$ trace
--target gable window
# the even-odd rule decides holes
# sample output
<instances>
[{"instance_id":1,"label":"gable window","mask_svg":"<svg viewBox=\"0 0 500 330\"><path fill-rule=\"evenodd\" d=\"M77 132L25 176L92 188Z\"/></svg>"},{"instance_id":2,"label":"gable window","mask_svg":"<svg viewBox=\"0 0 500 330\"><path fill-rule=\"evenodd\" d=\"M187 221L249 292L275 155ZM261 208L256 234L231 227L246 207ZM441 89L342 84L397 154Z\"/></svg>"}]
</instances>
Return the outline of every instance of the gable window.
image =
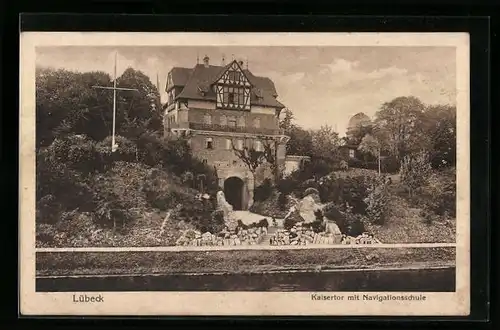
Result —
<instances>
[{"instance_id":1,"label":"gable window","mask_svg":"<svg viewBox=\"0 0 500 330\"><path fill-rule=\"evenodd\" d=\"M214 145L213 144L213 139L211 138L206 138L205 145L206 143L206 149L213 149Z\"/></svg>"},{"instance_id":2,"label":"gable window","mask_svg":"<svg viewBox=\"0 0 500 330\"><path fill-rule=\"evenodd\" d=\"M244 73L241 70L240 66L235 61L218 79L215 84L217 107L219 108L247 110L250 109L250 91L251 85Z\"/></svg>"}]
</instances>

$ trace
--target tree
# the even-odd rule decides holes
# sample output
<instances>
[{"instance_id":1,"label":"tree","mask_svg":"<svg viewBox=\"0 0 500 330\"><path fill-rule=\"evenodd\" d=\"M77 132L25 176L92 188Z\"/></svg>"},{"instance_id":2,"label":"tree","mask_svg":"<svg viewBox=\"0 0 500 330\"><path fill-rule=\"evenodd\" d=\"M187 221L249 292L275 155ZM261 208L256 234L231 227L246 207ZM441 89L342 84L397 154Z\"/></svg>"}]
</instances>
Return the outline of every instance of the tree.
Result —
<instances>
[{"instance_id":1,"label":"tree","mask_svg":"<svg viewBox=\"0 0 500 330\"><path fill-rule=\"evenodd\" d=\"M398 161L402 162L404 157L412 153L415 153L428 147L429 141L425 133L422 123L425 106L420 100L412 96L407 97L398 97L389 102L384 103L376 114L375 123L384 138L384 141L378 140L388 147L389 151Z\"/></svg>"},{"instance_id":2,"label":"tree","mask_svg":"<svg viewBox=\"0 0 500 330\"><path fill-rule=\"evenodd\" d=\"M91 88L96 85L105 86L112 86L112 81L108 74L96 71L83 73L64 70L56 70L44 68L36 68L36 95L37 147L49 146L55 138L73 134L83 134L98 142L111 135L113 115L112 109L113 101L110 91ZM141 72L129 68L117 80L118 87L136 88L140 92L117 92L116 133L130 139L135 139L147 130L161 130L162 120L161 109L157 87L153 85L147 76Z\"/></svg>"},{"instance_id":3,"label":"tree","mask_svg":"<svg viewBox=\"0 0 500 330\"><path fill-rule=\"evenodd\" d=\"M94 72L80 73L61 69L57 70L45 68L37 68L35 81L36 87L36 116L37 126L36 133L37 147L49 146L56 137L62 137L69 134L84 134L96 140L101 140L112 131L107 127L111 121L112 111L112 99L110 93L103 93L92 88L92 85L111 85L111 79L108 74L101 72Z\"/></svg>"},{"instance_id":4,"label":"tree","mask_svg":"<svg viewBox=\"0 0 500 330\"><path fill-rule=\"evenodd\" d=\"M400 170L401 181L408 187L409 196L412 197L415 190L423 186L427 183L432 171L427 152L420 152L411 156L409 155L405 156L402 162Z\"/></svg>"},{"instance_id":5,"label":"tree","mask_svg":"<svg viewBox=\"0 0 500 330\"><path fill-rule=\"evenodd\" d=\"M295 127L294 126L293 122L294 118L293 113L290 109L286 108L283 112L284 115L282 119L281 119L279 123L279 127L285 131L285 134Z\"/></svg>"},{"instance_id":6,"label":"tree","mask_svg":"<svg viewBox=\"0 0 500 330\"><path fill-rule=\"evenodd\" d=\"M358 147L358 148L361 152L370 154L378 159L378 172L380 176L381 174L381 146L377 139L375 139L372 135L368 134L362 138L361 142Z\"/></svg>"},{"instance_id":7,"label":"tree","mask_svg":"<svg viewBox=\"0 0 500 330\"><path fill-rule=\"evenodd\" d=\"M140 92L120 93L120 97L123 102L121 111L122 110L128 119L135 122L135 123L153 130L161 130L162 118L160 96L158 89L151 81L147 75L140 71L129 68L117 79L117 85L120 87L131 88L139 90Z\"/></svg>"},{"instance_id":8,"label":"tree","mask_svg":"<svg viewBox=\"0 0 500 330\"><path fill-rule=\"evenodd\" d=\"M424 114L425 120L425 131L431 142L430 151L430 162L434 168L442 168L452 166L454 166L456 161L456 107L448 105L435 105L427 107Z\"/></svg>"},{"instance_id":9,"label":"tree","mask_svg":"<svg viewBox=\"0 0 500 330\"><path fill-rule=\"evenodd\" d=\"M339 160L340 154L339 149L340 143L340 139L338 133L334 131L332 127L327 125L323 125L319 130L315 130L311 132L313 148L313 156L323 158L328 160L333 161Z\"/></svg>"},{"instance_id":10,"label":"tree","mask_svg":"<svg viewBox=\"0 0 500 330\"><path fill-rule=\"evenodd\" d=\"M312 154L313 146L312 137L309 131L307 131L298 126L293 123L294 119L293 113L290 109L286 108L283 113L285 114L279 123L280 129L282 129L284 134L291 137L286 146L286 151L288 155L294 155L311 156Z\"/></svg>"},{"instance_id":11,"label":"tree","mask_svg":"<svg viewBox=\"0 0 500 330\"><path fill-rule=\"evenodd\" d=\"M263 146L263 150L256 150L253 145L249 146L249 143L244 143L240 148L234 145L234 141L231 139L231 145L233 150L235 154L248 168L254 176L259 167L265 163L268 163L275 174L276 175L277 168L276 157L275 153L276 149L275 143L273 143L268 139L264 139L262 144Z\"/></svg>"}]
</instances>

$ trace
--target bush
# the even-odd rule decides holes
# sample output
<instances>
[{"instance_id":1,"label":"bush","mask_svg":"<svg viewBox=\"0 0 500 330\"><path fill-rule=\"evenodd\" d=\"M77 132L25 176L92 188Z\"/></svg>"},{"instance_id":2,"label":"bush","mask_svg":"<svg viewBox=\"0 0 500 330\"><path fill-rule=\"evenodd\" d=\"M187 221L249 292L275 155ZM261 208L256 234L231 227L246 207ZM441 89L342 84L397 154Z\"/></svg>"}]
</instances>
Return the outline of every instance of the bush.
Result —
<instances>
[{"instance_id":1,"label":"bush","mask_svg":"<svg viewBox=\"0 0 500 330\"><path fill-rule=\"evenodd\" d=\"M264 201L268 199L271 195L273 190L272 183L270 179L265 179L263 183L259 186L255 188L254 193L254 201Z\"/></svg>"},{"instance_id":2,"label":"bush","mask_svg":"<svg viewBox=\"0 0 500 330\"><path fill-rule=\"evenodd\" d=\"M196 228L202 232L209 232L214 234L222 231L225 226L224 215L222 210L216 210L208 214L210 216L200 216L199 221L195 224L194 224Z\"/></svg>"},{"instance_id":3,"label":"bush","mask_svg":"<svg viewBox=\"0 0 500 330\"><path fill-rule=\"evenodd\" d=\"M36 222L46 224L52 224L56 223L59 219L63 211L63 206L57 201L55 196L50 194L44 196L37 202L36 207Z\"/></svg>"},{"instance_id":4,"label":"bush","mask_svg":"<svg viewBox=\"0 0 500 330\"><path fill-rule=\"evenodd\" d=\"M363 216L357 214L353 214L350 206L347 206L345 212L341 212L337 206L333 203L329 203L324 207L323 211L324 217L335 222L339 228L342 233L351 236L357 236L363 233L365 230L363 219Z\"/></svg>"},{"instance_id":5,"label":"bush","mask_svg":"<svg viewBox=\"0 0 500 330\"><path fill-rule=\"evenodd\" d=\"M377 224L383 224L385 221L387 215L389 202L390 202L390 194L388 188L389 182L383 177L375 179L368 191L368 195L364 200L367 206L366 212L371 222Z\"/></svg>"},{"instance_id":6,"label":"bush","mask_svg":"<svg viewBox=\"0 0 500 330\"><path fill-rule=\"evenodd\" d=\"M61 138L56 138L51 145L46 148L45 151L55 161L59 163L63 163L70 168L87 174L95 171L95 169L99 168L100 164L95 142L84 135L71 135Z\"/></svg>"},{"instance_id":7,"label":"bush","mask_svg":"<svg viewBox=\"0 0 500 330\"><path fill-rule=\"evenodd\" d=\"M442 216L456 217L456 173L455 168L451 168L444 171L433 173L429 178L427 184L417 189L415 196L413 198L416 202L417 206L421 207L427 211Z\"/></svg>"},{"instance_id":8,"label":"bush","mask_svg":"<svg viewBox=\"0 0 500 330\"><path fill-rule=\"evenodd\" d=\"M38 199L37 208L37 219L46 222L52 223L56 221L57 216L56 208L60 211L78 208L82 211L93 210L95 206L93 199L93 192L89 184L88 176L70 167L65 163L61 162L54 150L48 148L39 150L37 154L36 175L37 180L36 185L36 198Z\"/></svg>"},{"instance_id":9,"label":"bush","mask_svg":"<svg viewBox=\"0 0 500 330\"><path fill-rule=\"evenodd\" d=\"M372 178L365 176L360 176L340 178L334 178L332 175L322 179L319 188L319 195L322 203L333 203L340 207L344 207L347 203L353 207L353 213L364 214L366 213L366 205L364 201L368 194L368 185Z\"/></svg>"},{"instance_id":10,"label":"bush","mask_svg":"<svg viewBox=\"0 0 500 330\"><path fill-rule=\"evenodd\" d=\"M289 230L297 223L300 222L304 222L304 220L300 215L300 213L296 210L288 217L284 220L284 224L283 222L284 229Z\"/></svg>"},{"instance_id":11,"label":"bush","mask_svg":"<svg viewBox=\"0 0 500 330\"><path fill-rule=\"evenodd\" d=\"M342 171L347 171L349 169L349 165L347 161L343 160L340 161L339 169Z\"/></svg>"},{"instance_id":12,"label":"bush","mask_svg":"<svg viewBox=\"0 0 500 330\"><path fill-rule=\"evenodd\" d=\"M426 185L429 178L432 172L432 168L427 153L422 152L411 157L409 156L404 157L400 170L401 182L407 186L409 191L409 195L413 196L415 191L420 187Z\"/></svg>"},{"instance_id":13,"label":"bush","mask_svg":"<svg viewBox=\"0 0 500 330\"><path fill-rule=\"evenodd\" d=\"M96 151L102 164L101 169L105 170L113 166L113 163L117 161L132 162L136 161L138 156L138 150L133 142L124 137L120 136L115 136L115 142L118 146L115 152L112 152L111 147L112 141L112 137L108 136L103 140L96 144Z\"/></svg>"}]
</instances>

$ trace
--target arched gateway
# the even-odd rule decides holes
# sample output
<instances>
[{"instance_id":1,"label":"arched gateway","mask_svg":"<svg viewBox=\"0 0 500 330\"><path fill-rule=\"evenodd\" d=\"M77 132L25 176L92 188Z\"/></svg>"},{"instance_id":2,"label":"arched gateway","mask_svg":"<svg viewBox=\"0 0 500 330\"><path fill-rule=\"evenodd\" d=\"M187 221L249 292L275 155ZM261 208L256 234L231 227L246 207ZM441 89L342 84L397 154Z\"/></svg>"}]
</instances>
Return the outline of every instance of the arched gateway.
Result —
<instances>
[{"instance_id":1,"label":"arched gateway","mask_svg":"<svg viewBox=\"0 0 500 330\"><path fill-rule=\"evenodd\" d=\"M246 208L245 201L245 185L244 181L240 178L235 176L231 176L224 180L224 194L227 202L233 206L233 210L242 210Z\"/></svg>"}]
</instances>

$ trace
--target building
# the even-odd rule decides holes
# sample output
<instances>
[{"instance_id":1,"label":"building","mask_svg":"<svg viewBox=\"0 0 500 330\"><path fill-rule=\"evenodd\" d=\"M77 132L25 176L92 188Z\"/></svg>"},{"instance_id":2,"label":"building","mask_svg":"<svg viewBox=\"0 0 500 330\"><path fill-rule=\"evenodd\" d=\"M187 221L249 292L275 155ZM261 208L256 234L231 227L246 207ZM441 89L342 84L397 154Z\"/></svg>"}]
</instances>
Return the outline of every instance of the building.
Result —
<instances>
[{"instance_id":1,"label":"building","mask_svg":"<svg viewBox=\"0 0 500 330\"><path fill-rule=\"evenodd\" d=\"M254 175L236 154L234 149L253 148L261 152L265 146L271 146L280 171L284 167L288 137L284 136L279 128L279 113L285 106L277 100L277 94L274 84L269 78L257 76L247 69L243 69L243 62L234 60L223 66L211 65L209 57L205 56L202 64L197 64L192 68L175 67L168 73L166 87L168 100L164 107L165 111L164 120L165 134L175 134L187 137L194 155L206 163L215 167L219 178L219 184L224 190L227 201L233 205L234 209L248 209L253 203L253 191L265 178L275 178L268 164L258 168Z\"/></svg>"},{"instance_id":2,"label":"building","mask_svg":"<svg viewBox=\"0 0 500 330\"><path fill-rule=\"evenodd\" d=\"M288 155L287 155L285 159L284 176L288 176L295 171L299 170L306 162L310 162L311 158L308 156Z\"/></svg>"},{"instance_id":3,"label":"building","mask_svg":"<svg viewBox=\"0 0 500 330\"><path fill-rule=\"evenodd\" d=\"M348 125L346 133L346 137L350 140L354 138L356 133L361 130L361 131L371 127L372 123L370 118L365 114L361 112L360 112L351 117L348 123Z\"/></svg>"}]
</instances>

